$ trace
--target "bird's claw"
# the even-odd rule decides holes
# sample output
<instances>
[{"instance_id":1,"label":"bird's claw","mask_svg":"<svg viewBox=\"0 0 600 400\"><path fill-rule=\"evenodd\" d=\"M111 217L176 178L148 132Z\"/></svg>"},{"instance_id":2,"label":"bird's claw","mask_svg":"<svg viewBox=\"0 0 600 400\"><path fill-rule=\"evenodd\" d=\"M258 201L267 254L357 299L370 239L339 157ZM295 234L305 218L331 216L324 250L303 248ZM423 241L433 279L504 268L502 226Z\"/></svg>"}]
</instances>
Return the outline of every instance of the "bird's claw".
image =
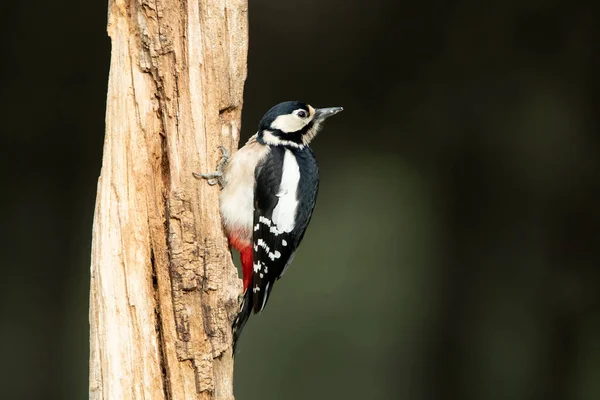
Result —
<instances>
[{"instance_id":1,"label":"bird's claw","mask_svg":"<svg viewBox=\"0 0 600 400\"><path fill-rule=\"evenodd\" d=\"M220 172L222 175L223 168L228 164L229 160L229 152L227 148L223 146L218 146L218 149L221 151L222 155L220 160L217 166L217 172Z\"/></svg>"},{"instance_id":2,"label":"bird's claw","mask_svg":"<svg viewBox=\"0 0 600 400\"><path fill-rule=\"evenodd\" d=\"M219 183L219 179L221 178L221 174L218 174L218 172L203 174L201 174L193 172L193 176L198 179L206 179L208 184L212 186L213 186L218 183Z\"/></svg>"},{"instance_id":3,"label":"bird's claw","mask_svg":"<svg viewBox=\"0 0 600 400\"><path fill-rule=\"evenodd\" d=\"M227 148L223 146L218 146L218 148L221 152L222 156L218 164L215 172L207 173L203 174L192 172L193 176L198 179L206 179L208 184L212 187L218 183L223 188L225 184L223 177L223 170L229 161L229 152Z\"/></svg>"}]
</instances>

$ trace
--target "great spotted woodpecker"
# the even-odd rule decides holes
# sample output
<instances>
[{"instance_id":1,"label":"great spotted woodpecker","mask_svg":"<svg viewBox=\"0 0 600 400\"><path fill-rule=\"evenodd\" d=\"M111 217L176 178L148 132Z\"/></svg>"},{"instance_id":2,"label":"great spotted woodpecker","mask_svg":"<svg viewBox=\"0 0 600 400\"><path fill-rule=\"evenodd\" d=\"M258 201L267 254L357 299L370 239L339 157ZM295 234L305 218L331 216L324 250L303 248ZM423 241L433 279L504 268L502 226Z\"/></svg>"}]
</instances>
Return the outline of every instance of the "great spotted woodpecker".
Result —
<instances>
[{"instance_id":1,"label":"great spotted woodpecker","mask_svg":"<svg viewBox=\"0 0 600 400\"><path fill-rule=\"evenodd\" d=\"M252 311L259 313L264 309L275 282L283 275L292 261L310 220L316 200L319 180L317 162L309 145L320 129L325 119L342 111L342 107L316 109L306 103L295 101L288 101L276 105L267 112L260 122L258 132L228 160L227 151L223 148L223 157L217 171L209 174L193 174L197 177L208 179L210 184L220 183L223 188L220 195L220 209L223 226L230 245L239 251L242 265L244 294L239 313L233 322L233 350Z\"/></svg>"}]
</instances>

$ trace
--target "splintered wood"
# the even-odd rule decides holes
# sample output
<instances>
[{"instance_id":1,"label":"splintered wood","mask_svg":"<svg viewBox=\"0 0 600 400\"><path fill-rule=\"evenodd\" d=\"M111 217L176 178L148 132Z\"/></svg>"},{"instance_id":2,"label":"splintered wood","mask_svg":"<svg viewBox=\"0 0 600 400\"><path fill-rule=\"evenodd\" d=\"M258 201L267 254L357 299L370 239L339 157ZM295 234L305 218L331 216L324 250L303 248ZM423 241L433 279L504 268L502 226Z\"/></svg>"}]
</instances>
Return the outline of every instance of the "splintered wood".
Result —
<instances>
[{"instance_id":1,"label":"splintered wood","mask_svg":"<svg viewBox=\"0 0 600 400\"><path fill-rule=\"evenodd\" d=\"M93 230L90 299L90 399L120 400L133 399L233 399L233 369L231 323L237 309L241 286L221 228L218 205L218 188L195 179L191 173L213 171L220 157L218 146L223 145L231 150L237 148L246 68L248 33L246 0L205 0L184 2L173 0L111 0L109 4L108 31L112 44L106 118L106 133L101 175L99 179Z\"/></svg>"}]
</instances>

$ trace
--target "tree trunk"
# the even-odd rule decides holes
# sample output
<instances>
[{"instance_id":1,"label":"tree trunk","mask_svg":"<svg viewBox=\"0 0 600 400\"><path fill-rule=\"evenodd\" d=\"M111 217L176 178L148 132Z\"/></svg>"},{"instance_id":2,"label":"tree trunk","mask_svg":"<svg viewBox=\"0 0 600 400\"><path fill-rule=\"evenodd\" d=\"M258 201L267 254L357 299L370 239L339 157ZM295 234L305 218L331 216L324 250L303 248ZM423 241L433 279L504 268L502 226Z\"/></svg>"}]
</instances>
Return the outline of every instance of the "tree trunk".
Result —
<instances>
[{"instance_id":1,"label":"tree trunk","mask_svg":"<svg viewBox=\"0 0 600 400\"><path fill-rule=\"evenodd\" d=\"M247 36L247 0L131 0L109 0L108 32L113 42L108 90L104 152L94 217L90 293L90 399L233 399L232 319L237 311L241 285L221 229L218 205L218 188L195 179L191 173L213 171L220 157L219 145L237 149L239 135L243 87L246 76Z\"/></svg>"}]
</instances>

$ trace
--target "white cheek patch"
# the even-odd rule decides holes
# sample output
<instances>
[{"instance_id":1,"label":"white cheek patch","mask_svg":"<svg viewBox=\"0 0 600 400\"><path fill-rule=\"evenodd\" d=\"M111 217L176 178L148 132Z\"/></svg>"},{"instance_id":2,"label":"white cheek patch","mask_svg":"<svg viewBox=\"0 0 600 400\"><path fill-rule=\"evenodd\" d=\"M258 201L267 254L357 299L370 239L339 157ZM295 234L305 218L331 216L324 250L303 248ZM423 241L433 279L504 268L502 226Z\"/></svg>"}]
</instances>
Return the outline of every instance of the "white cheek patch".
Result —
<instances>
[{"instance_id":1,"label":"white cheek patch","mask_svg":"<svg viewBox=\"0 0 600 400\"><path fill-rule=\"evenodd\" d=\"M273 209L272 220L279 232L291 232L295 225L296 210L298 205L297 194L297 190L300 177L299 167L295 157L291 151L286 149L283 162L282 177L279 190L279 200L277 206Z\"/></svg>"},{"instance_id":2,"label":"white cheek patch","mask_svg":"<svg viewBox=\"0 0 600 400\"><path fill-rule=\"evenodd\" d=\"M298 115L289 114L287 115L281 115L276 118L271 124L271 128L279 130L285 133L298 131L305 127L310 121L307 117L303 119L297 116Z\"/></svg>"}]
</instances>

